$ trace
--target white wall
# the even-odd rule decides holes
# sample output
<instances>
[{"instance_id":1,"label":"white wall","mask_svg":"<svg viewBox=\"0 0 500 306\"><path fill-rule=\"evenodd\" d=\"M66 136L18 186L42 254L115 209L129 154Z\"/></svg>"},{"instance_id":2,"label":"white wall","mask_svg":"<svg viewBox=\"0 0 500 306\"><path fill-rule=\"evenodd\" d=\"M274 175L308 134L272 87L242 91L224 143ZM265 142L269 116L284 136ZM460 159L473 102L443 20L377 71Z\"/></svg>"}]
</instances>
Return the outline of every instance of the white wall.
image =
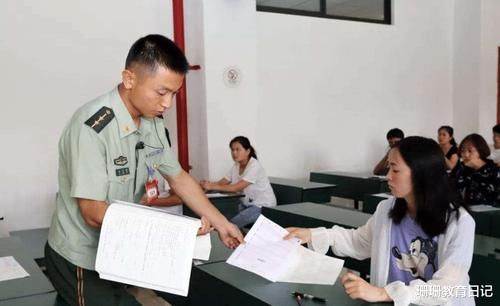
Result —
<instances>
[{"instance_id":1,"label":"white wall","mask_svg":"<svg viewBox=\"0 0 500 306\"><path fill-rule=\"evenodd\" d=\"M426 135L434 138L438 127L452 122L451 88L452 84L452 47L453 1L425 1L398 1L394 3L394 25L384 25L264 13L257 13L258 94L259 111L257 135L258 150L264 161L268 174L289 177L306 177L311 170L325 170L370 171L383 154L386 145L385 134L391 127L400 127L409 135Z\"/></svg>"},{"instance_id":2,"label":"white wall","mask_svg":"<svg viewBox=\"0 0 500 306\"><path fill-rule=\"evenodd\" d=\"M454 45L454 71L453 80L454 124L457 128L459 139L471 133L481 133L490 143L492 134L491 129L496 123L497 95L498 49L500 42L500 1L494 0L471 1L465 0L455 0Z\"/></svg>"},{"instance_id":3,"label":"white wall","mask_svg":"<svg viewBox=\"0 0 500 306\"><path fill-rule=\"evenodd\" d=\"M481 83L479 89L480 94L479 113L479 131L490 143L492 134L492 126L496 124L497 94L498 54L498 49L500 46L500 1L496 0L482 0L481 11L481 54L479 67Z\"/></svg>"},{"instance_id":4,"label":"white wall","mask_svg":"<svg viewBox=\"0 0 500 306\"><path fill-rule=\"evenodd\" d=\"M102 1L69 1L5 0L0 2L0 66L2 70L0 77L3 117L0 123L0 139L3 145L0 155L1 164L0 187L0 215L5 215L7 227L11 230L48 226L53 211L55 194L57 190L57 142L63 127L75 109L87 101L109 90L119 82L126 55L131 44L141 36L150 33L160 33L171 37L172 26L170 1L157 0L151 1L116 0Z\"/></svg>"},{"instance_id":5,"label":"white wall","mask_svg":"<svg viewBox=\"0 0 500 306\"><path fill-rule=\"evenodd\" d=\"M207 132L209 178L219 180L228 170L232 164L229 147L229 141L234 137L241 134L248 137L257 144L256 133L257 116L256 59L256 21L255 0L203 0L203 29L205 68L201 71L205 76L206 88ZM242 74L241 83L235 87L227 86L223 81L224 71L230 67L236 67Z\"/></svg>"},{"instance_id":6,"label":"white wall","mask_svg":"<svg viewBox=\"0 0 500 306\"><path fill-rule=\"evenodd\" d=\"M478 131L479 123L479 109L480 93L479 89L482 78L479 67L481 46L481 1L455 0L453 32L454 45L453 48L453 88L452 92L453 110L453 125L455 128L455 137L458 141L469 134Z\"/></svg>"}]
</instances>

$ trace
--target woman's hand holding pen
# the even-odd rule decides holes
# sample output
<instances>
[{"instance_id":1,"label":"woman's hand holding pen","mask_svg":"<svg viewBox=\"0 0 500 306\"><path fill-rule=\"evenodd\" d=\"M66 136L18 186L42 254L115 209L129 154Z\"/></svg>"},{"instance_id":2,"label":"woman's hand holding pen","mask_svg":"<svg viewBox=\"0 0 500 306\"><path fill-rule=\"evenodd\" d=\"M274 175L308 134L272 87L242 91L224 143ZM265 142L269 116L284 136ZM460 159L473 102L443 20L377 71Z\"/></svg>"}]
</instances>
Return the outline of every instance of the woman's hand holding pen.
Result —
<instances>
[{"instance_id":1,"label":"woman's hand holding pen","mask_svg":"<svg viewBox=\"0 0 500 306\"><path fill-rule=\"evenodd\" d=\"M377 302L390 301L392 300L389 296L384 288L377 287L372 285L366 281L362 278L351 272L347 272L341 279L343 285L346 293L352 299L360 299L364 300L368 302Z\"/></svg>"},{"instance_id":2,"label":"woman's hand holding pen","mask_svg":"<svg viewBox=\"0 0 500 306\"><path fill-rule=\"evenodd\" d=\"M289 233L288 235L283 238L287 240L295 237L296 238L300 239L302 243L306 243L310 241L311 239L311 233L310 229L306 228L289 227L291 228L286 228L286 229Z\"/></svg>"}]
</instances>

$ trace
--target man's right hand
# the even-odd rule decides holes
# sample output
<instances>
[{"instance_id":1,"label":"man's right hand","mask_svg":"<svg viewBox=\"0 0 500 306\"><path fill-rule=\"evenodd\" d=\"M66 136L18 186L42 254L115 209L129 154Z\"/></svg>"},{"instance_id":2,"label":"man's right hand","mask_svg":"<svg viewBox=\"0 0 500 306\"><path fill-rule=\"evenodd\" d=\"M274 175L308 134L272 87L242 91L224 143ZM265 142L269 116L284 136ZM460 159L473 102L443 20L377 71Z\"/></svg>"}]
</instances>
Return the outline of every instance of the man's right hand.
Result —
<instances>
[{"instance_id":1,"label":"man's right hand","mask_svg":"<svg viewBox=\"0 0 500 306\"><path fill-rule=\"evenodd\" d=\"M237 226L233 224L228 221L225 221L222 226L216 227L219 237L226 247L231 248L229 249L234 249L240 245L238 244L244 243L243 235Z\"/></svg>"}]
</instances>

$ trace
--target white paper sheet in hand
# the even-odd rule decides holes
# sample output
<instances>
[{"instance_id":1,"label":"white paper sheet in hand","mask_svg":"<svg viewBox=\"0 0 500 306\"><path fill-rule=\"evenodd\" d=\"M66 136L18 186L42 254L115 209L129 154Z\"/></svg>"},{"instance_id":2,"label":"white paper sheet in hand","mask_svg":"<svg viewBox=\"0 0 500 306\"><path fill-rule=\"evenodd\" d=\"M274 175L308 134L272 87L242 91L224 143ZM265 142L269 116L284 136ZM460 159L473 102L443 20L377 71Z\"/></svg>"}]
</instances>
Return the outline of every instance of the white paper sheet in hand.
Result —
<instances>
[{"instance_id":1,"label":"white paper sheet in hand","mask_svg":"<svg viewBox=\"0 0 500 306\"><path fill-rule=\"evenodd\" d=\"M318 284L334 284L343 266L343 260L341 260L315 253L302 247L298 239L285 240L282 238L288 234L286 230L265 217L261 215L248 233L245 238L246 243L239 246L228 259L227 263L241 268L259 275L271 281L296 282Z\"/></svg>"},{"instance_id":2,"label":"white paper sheet in hand","mask_svg":"<svg viewBox=\"0 0 500 306\"><path fill-rule=\"evenodd\" d=\"M245 237L245 244L241 244L231 255L226 262L254 273L274 282L289 268L290 262L295 260L293 257L295 248L299 245L298 239L282 240L287 233L287 231L268 219L261 215L254 224L254 225Z\"/></svg>"},{"instance_id":3,"label":"white paper sheet in hand","mask_svg":"<svg viewBox=\"0 0 500 306\"><path fill-rule=\"evenodd\" d=\"M208 260L210 256L211 248L211 244L210 233L207 233L207 234L199 236L196 237L195 247L194 252L193 259L206 260Z\"/></svg>"},{"instance_id":4,"label":"white paper sheet in hand","mask_svg":"<svg viewBox=\"0 0 500 306\"><path fill-rule=\"evenodd\" d=\"M108 208L102 226L96 260L96 269L102 278L129 284L186 296L188 291L196 233L201 224L199 220L169 214L155 209L133 204L113 203Z\"/></svg>"}]
</instances>

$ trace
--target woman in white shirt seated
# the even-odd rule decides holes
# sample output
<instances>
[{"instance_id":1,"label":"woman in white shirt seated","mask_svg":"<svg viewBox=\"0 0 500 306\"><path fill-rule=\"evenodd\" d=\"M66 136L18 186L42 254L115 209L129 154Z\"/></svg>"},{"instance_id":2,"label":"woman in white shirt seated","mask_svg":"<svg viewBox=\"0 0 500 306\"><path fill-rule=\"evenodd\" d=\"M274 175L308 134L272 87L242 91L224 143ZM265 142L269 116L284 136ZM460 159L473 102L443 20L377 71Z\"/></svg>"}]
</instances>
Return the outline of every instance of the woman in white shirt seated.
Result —
<instances>
[{"instance_id":1,"label":"woman in white shirt seated","mask_svg":"<svg viewBox=\"0 0 500 306\"><path fill-rule=\"evenodd\" d=\"M467 294L462 295L456 288L463 288L467 291L469 283L468 273L473 256L475 223L468 211L458 202L454 201L453 193L449 184L444 156L439 146L435 141L421 137L409 137L404 139L389 152L389 162L388 183L394 197L383 201L379 204L375 213L366 224L356 229L347 229L337 226L330 229L320 228L314 229L288 228L290 234L286 237L298 237L316 251L326 253L329 246L336 255L362 259L371 258L370 283L352 273L346 273L341 280L347 294L354 299L361 299L370 302L393 301L395 305L474 305L474 298Z\"/></svg>"},{"instance_id":2,"label":"woman in white shirt seated","mask_svg":"<svg viewBox=\"0 0 500 306\"><path fill-rule=\"evenodd\" d=\"M243 227L252 223L257 219L261 212L261 207L271 207L276 205L276 199L268 178L266 172L258 161L255 149L252 146L247 138L243 136L236 136L229 144L232 157L235 162L233 166L225 176L221 180L214 182L202 181L201 184L206 191L212 190L226 192L243 192L245 196L239 206L239 213L230 220L239 227Z\"/></svg>"}]
</instances>

